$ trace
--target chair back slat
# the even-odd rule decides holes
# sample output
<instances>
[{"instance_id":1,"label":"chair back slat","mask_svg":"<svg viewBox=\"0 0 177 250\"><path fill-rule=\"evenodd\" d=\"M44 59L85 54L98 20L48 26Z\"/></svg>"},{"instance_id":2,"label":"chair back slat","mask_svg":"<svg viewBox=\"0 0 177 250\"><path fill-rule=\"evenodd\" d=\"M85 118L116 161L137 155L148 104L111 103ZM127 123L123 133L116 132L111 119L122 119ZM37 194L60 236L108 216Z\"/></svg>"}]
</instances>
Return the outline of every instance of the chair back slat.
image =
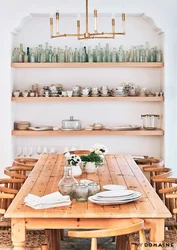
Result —
<instances>
[{"instance_id":1,"label":"chair back slat","mask_svg":"<svg viewBox=\"0 0 177 250\"><path fill-rule=\"evenodd\" d=\"M82 155L87 155L91 153L89 150L73 150L68 152L71 154Z\"/></svg>"}]
</instances>

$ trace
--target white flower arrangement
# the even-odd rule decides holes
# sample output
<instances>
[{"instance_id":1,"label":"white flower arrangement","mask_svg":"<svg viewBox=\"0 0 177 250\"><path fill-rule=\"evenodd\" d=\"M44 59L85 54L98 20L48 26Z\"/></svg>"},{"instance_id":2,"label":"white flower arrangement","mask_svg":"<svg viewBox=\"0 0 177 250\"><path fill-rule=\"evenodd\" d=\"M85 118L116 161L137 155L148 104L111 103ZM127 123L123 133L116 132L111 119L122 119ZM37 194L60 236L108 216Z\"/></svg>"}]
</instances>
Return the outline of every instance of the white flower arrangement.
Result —
<instances>
[{"instance_id":1,"label":"white flower arrangement","mask_svg":"<svg viewBox=\"0 0 177 250\"><path fill-rule=\"evenodd\" d=\"M98 155L104 155L108 152L107 148L103 145L99 144L95 144L91 147L90 151Z\"/></svg>"},{"instance_id":2,"label":"white flower arrangement","mask_svg":"<svg viewBox=\"0 0 177 250\"><path fill-rule=\"evenodd\" d=\"M67 157L65 153L65 155L69 165L71 166L75 166L79 164L80 162L81 164L81 159L78 155L67 153Z\"/></svg>"}]
</instances>

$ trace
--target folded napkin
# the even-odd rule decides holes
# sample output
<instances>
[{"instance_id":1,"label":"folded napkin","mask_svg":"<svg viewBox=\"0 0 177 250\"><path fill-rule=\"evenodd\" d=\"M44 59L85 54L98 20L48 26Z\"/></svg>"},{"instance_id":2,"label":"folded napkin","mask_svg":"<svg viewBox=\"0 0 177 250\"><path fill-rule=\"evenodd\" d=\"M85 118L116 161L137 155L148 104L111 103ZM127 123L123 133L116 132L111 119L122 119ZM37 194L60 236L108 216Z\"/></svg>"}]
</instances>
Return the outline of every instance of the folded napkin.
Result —
<instances>
[{"instance_id":1,"label":"folded napkin","mask_svg":"<svg viewBox=\"0 0 177 250\"><path fill-rule=\"evenodd\" d=\"M59 192L55 192L41 197L31 194L28 194L24 199L24 201L26 205L35 209L42 209L55 207L66 206L71 204L70 196L62 196Z\"/></svg>"}]
</instances>

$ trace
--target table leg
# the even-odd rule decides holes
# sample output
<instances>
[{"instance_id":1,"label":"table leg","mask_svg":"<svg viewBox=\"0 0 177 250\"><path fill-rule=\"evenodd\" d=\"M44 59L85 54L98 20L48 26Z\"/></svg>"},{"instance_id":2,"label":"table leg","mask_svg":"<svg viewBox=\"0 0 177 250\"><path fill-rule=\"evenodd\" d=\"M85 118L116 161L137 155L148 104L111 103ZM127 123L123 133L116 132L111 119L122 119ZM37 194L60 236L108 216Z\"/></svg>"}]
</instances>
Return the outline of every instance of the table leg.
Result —
<instances>
[{"instance_id":1,"label":"table leg","mask_svg":"<svg viewBox=\"0 0 177 250\"><path fill-rule=\"evenodd\" d=\"M14 248L12 249L17 250L25 250L25 221L24 219L12 219L11 226L12 224L12 240Z\"/></svg>"},{"instance_id":2,"label":"table leg","mask_svg":"<svg viewBox=\"0 0 177 250\"><path fill-rule=\"evenodd\" d=\"M159 245L164 241L164 219L152 219L150 220L145 220L145 223L149 225L148 227L150 228L150 239L151 243L157 244L157 246L151 247L151 250L160 250L163 248Z\"/></svg>"}]
</instances>

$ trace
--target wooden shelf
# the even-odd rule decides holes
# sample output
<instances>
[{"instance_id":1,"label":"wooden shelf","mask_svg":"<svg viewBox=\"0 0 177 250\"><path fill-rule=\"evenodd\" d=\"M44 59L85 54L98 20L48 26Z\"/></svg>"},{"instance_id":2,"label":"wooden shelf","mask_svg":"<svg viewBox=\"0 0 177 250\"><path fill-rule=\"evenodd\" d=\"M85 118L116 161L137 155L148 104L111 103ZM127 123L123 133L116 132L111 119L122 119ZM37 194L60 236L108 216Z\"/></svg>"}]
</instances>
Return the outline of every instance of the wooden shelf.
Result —
<instances>
[{"instance_id":1,"label":"wooden shelf","mask_svg":"<svg viewBox=\"0 0 177 250\"><path fill-rule=\"evenodd\" d=\"M162 102L164 101L164 97L140 97L136 96L138 97L13 97L11 98L12 102L81 102L87 101L85 102L99 102L108 101L133 102Z\"/></svg>"},{"instance_id":2,"label":"wooden shelf","mask_svg":"<svg viewBox=\"0 0 177 250\"><path fill-rule=\"evenodd\" d=\"M119 62L117 63L13 63L10 65L14 68L160 68L164 67L164 63L162 62L152 62L154 63L148 62L125 62L119 63Z\"/></svg>"},{"instance_id":3,"label":"wooden shelf","mask_svg":"<svg viewBox=\"0 0 177 250\"><path fill-rule=\"evenodd\" d=\"M88 131L84 130L78 131L64 131L60 130L56 131L38 131L20 130L13 130L12 133L13 136L107 136L115 135L132 136L162 136L164 135L164 131L160 129L154 130L149 130L139 129L141 130L122 131L118 131L100 130L96 130Z\"/></svg>"}]
</instances>

